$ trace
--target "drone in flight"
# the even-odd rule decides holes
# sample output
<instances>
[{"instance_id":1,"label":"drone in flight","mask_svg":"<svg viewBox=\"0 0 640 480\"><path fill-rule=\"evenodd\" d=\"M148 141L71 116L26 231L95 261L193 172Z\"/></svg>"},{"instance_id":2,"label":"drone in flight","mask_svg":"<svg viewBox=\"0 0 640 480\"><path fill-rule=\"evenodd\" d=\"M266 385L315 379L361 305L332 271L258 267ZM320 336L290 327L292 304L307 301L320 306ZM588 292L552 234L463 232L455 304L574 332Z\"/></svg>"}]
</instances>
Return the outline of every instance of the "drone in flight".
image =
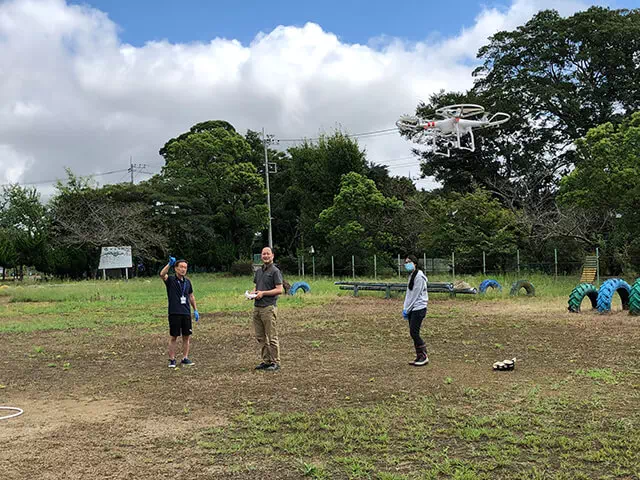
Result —
<instances>
[{"instance_id":1,"label":"drone in flight","mask_svg":"<svg viewBox=\"0 0 640 480\"><path fill-rule=\"evenodd\" d=\"M457 104L438 108L435 113L441 119L424 120L417 116L402 115L396 123L400 132L407 135L414 142L431 146L435 154L442 155L449 157L452 149L475 151L475 142L473 129L492 127L504 123L510 119L510 115L502 112L492 114L486 113L483 106L472 104ZM444 143L445 150L438 144ZM470 138L465 140L466 135Z\"/></svg>"}]
</instances>

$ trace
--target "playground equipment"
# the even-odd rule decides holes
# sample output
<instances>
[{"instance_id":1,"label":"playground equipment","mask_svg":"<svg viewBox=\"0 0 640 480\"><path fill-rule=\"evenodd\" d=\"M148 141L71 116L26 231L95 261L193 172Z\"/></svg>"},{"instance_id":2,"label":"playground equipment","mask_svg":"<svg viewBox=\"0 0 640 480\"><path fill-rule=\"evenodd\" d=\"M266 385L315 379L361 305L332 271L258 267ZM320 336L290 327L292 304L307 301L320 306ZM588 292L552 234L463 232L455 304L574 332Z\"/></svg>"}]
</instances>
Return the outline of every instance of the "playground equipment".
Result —
<instances>
[{"instance_id":1,"label":"playground equipment","mask_svg":"<svg viewBox=\"0 0 640 480\"><path fill-rule=\"evenodd\" d=\"M605 281L598 290L592 283L580 283L574 288L569 297L568 310L575 313L580 312L582 303L585 297L589 298L593 309L597 309L599 313L607 313L611 311L612 300L616 293L620 296L623 310L629 310L630 315L640 315L640 278L636 280L632 287L624 280L618 278L614 278Z\"/></svg>"},{"instance_id":2,"label":"playground equipment","mask_svg":"<svg viewBox=\"0 0 640 480\"><path fill-rule=\"evenodd\" d=\"M392 291L404 291L408 288L406 283L389 282L385 283L379 282L344 282L340 281L333 283L343 290L352 290L354 296L358 296L359 291L385 291L385 298L390 298ZM477 294L476 288L457 288L452 282L427 282L427 289L428 293L448 293L450 297L454 297L458 294Z\"/></svg>"},{"instance_id":3,"label":"playground equipment","mask_svg":"<svg viewBox=\"0 0 640 480\"><path fill-rule=\"evenodd\" d=\"M596 279L598 268L598 256L586 256L585 259L580 280L580 283L588 283L593 284Z\"/></svg>"},{"instance_id":4,"label":"playground equipment","mask_svg":"<svg viewBox=\"0 0 640 480\"><path fill-rule=\"evenodd\" d=\"M512 284L510 292L510 296L517 296L520 290L524 288L527 296L535 296L535 288L532 283L527 280L518 280Z\"/></svg>"},{"instance_id":5,"label":"playground equipment","mask_svg":"<svg viewBox=\"0 0 640 480\"><path fill-rule=\"evenodd\" d=\"M592 283L580 283L574 288L569 297L568 306L568 311L577 313L580 312L581 305L585 297L588 297L591 303L593 310L597 308L598 289Z\"/></svg>"},{"instance_id":6,"label":"playground equipment","mask_svg":"<svg viewBox=\"0 0 640 480\"><path fill-rule=\"evenodd\" d=\"M640 279L637 279L631 288L629 299L629 310L631 315L640 315Z\"/></svg>"},{"instance_id":7,"label":"playground equipment","mask_svg":"<svg viewBox=\"0 0 640 480\"><path fill-rule=\"evenodd\" d=\"M311 289L308 283L301 281L294 283L289 290L289 294L291 295L295 295L296 294L298 290L302 290L304 293L308 293Z\"/></svg>"},{"instance_id":8,"label":"playground equipment","mask_svg":"<svg viewBox=\"0 0 640 480\"><path fill-rule=\"evenodd\" d=\"M492 288L497 290L502 293L502 287L498 281L494 279L487 279L482 281L479 287L479 291L481 294L486 293L487 288Z\"/></svg>"},{"instance_id":9,"label":"playground equipment","mask_svg":"<svg viewBox=\"0 0 640 480\"><path fill-rule=\"evenodd\" d=\"M629 310L630 285L625 281L618 278L614 278L605 281L599 289L597 299L597 308L600 313L607 313L611 311L611 305L614 294L617 292L621 298L623 310Z\"/></svg>"},{"instance_id":10,"label":"playground equipment","mask_svg":"<svg viewBox=\"0 0 640 480\"><path fill-rule=\"evenodd\" d=\"M433 153L449 157L451 149L475 151L474 129L496 126L506 122L510 119L510 114L499 112L494 114L486 113L483 106L472 104L457 104L439 108L434 112L441 119L424 120L417 116L404 115L399 118L396 125L401 133L405 134L414 142L431 146ZM438 141L444 143L445 149L439 149ZM465 145L461 140L468 135L468 140Z\"/></svg>"}]
</instances>

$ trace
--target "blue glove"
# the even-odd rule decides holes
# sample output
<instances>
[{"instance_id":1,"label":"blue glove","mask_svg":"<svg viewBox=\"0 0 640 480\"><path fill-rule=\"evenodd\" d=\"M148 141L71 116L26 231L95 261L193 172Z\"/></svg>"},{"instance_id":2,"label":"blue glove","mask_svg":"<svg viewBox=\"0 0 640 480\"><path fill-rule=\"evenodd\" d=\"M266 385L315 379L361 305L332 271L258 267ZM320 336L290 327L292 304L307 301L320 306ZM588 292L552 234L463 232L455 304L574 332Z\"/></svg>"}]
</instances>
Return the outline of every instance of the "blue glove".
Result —
<instances>
[{"instance_id":1,"label":"blue glove","mask_svg":"<svg viewBox=\"0 0 640 480\"><path fill-rule=\"evenodd\" d=\"M408 319L408 313L405 308L404 310L403 308L402 316L403 314L403 318Z\"/></svg>"},{"instance_id":2,"label":"blue glove","mask_svg":"<svg viewBox=\"0 0 640 480\"><path fill-rule=\"evenodd\" d=\"M200 322L199 321L200 316L198 311L196 310L194 310L194 317L196 322Z\"/></svg>"},{"instance_id":3,"label":"blue glove","mask_svg":"<svg viewBox=\"0 0 640 480\"><path fill-rule=\"evenodd\" d=\"M169 266L174 266L176 262L176 258L171 256L169 258Z\"/></svg>"}]
</instances>

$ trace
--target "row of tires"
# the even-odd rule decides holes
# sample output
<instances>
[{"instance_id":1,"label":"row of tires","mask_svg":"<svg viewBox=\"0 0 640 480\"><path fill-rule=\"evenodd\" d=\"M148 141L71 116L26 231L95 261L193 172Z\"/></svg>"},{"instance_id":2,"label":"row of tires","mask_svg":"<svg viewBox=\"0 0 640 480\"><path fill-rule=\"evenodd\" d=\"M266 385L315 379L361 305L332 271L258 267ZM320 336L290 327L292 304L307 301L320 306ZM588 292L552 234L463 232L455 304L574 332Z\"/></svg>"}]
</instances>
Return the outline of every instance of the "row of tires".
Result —
<instances>
[{"instance_id":1,"label":"row of tires","mask_svg":"<svg viewBox=\"0 0 640 480\"><path fill-rule=\"evenodd\" d=\"M525 290L527 296L535 296L535 288L532 283L527 280L518 280L511 285L510 295L513 296L518 295L521 289ZM492 288L502 292L502 287L499 282L493 279L487 279L482 281L479 287L479 293L486 293L488 288Z\"/></svg>"},{"instance_id":2,"label":"row of tires","mask_svg":"<svg viewBox=\"0 0 640 480\"><path fill-rule=\"evenodd\" d=\"M593 285L589 283L582 283L576 286L569 296L568 309L571 312L580 312L581 306L585 297L590 300L592 308L597 310L601 313L607 313L611 311L612 300L617 292L621 300L623 310L629 310L630 314L635 315L640 315L640 279L637 279L631 287L625 280L615 278L604 281L599 290Z\"/></svg>"}]
</instances>

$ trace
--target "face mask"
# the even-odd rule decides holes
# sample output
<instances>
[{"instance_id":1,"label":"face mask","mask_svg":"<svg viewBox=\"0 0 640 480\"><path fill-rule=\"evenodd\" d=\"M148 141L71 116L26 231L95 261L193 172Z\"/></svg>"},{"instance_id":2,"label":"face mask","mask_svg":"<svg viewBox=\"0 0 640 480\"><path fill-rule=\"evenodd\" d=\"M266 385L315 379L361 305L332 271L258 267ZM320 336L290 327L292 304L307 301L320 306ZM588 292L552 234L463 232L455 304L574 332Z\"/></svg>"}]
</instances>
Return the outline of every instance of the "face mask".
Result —
<instances>
[{"instance_id":1,"label":"face mask","mask_svg":"<svg viewBox=\"0 0 640 480\"><path fill-rule=\"evenodd\" d=\"M406 271L408 272L412 272L415 268L414 264L412 263L408 263L404 265Z\"/></svg>"}]
</instances>

